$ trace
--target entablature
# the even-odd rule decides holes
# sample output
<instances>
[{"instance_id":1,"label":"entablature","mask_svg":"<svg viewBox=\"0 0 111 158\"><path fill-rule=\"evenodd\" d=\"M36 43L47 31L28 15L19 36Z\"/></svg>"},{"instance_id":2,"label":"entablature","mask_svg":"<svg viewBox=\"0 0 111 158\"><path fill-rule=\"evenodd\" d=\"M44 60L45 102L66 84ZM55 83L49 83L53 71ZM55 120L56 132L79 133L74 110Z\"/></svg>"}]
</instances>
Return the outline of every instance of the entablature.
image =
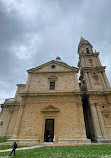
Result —
<instances>
[{"instance_id":1,"label":"entablature","mask_svg":"<svg viewBox=\"0 0 111 158\"><path fill-rule=\"evenodd\" d=\"M93 52L95 53L83 53L79 54L79 58L82 57L90 56L94 56L97 57L98 56L100 52L95 52L97 53Z\"/></svg>"},{"instance_id":2,"label":"entablature","mask_svg":"<svg viewBox=\"0 0 111 158\"><path fill-rule=\"evenodd\" d=\"M7 103L1 104L1 106L2 108L8 106L20 106L20 102L18 101L16 101L12 103Z\"/></svg>"},{"instance_id":3,"label":"entablature","mask_svg":"<svg viewBox=\"0 0 111 158\"><path fill-rule=\"evenodd\" d=\"M93 72L91 71L104 72L106 67L107 66L101 66L97 67L83 67L82 66L81 71L86 72Z\"/></svg>"},{"instance_id":4,"label":"entablature","mask_svg":"<svg viewBox=\"0 0 111 158\"><path fill-rule=\"evenodd\" d=\"M66 71L62 71L50 72L51 71L44 72L46 71L40 72L28 71L29 74L41 74L54 73L64 73L77 72L78 74L79 69L77 68L76 72L75 70Z\"/></svg>"},{"instance_id":5,"label":"entablature","mask_svg":"<svg viewBox=\"0 0 111 158\"><path fill-rule=\"evenodd\" d=\"M69 91L71 90L67 91L43 91L45 92L41 91L34 91L28 92L30 91L25 91L21 93L18 93L22 96L20 97L31 96L59 96L70 95L68 96L72 95L72 96L76 95L80 95L83 94L79 91L81 90L73 91Z\"/></svg>"}]
</instances>

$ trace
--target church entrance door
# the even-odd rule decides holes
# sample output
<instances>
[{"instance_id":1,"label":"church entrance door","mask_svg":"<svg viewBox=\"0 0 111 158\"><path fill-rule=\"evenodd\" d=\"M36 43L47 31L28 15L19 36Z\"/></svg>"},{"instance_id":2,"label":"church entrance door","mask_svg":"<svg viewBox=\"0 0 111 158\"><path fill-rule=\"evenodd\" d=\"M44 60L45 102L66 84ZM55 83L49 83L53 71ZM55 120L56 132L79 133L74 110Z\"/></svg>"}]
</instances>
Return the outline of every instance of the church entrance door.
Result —
<instances>
[{"instance_id":1,"label":"church entrance door","mask_svg":"<svg viewBox=\"0 0 111 158\"><path fill-rule=\"evenodd\" d=\"M45 125L44 138L44 142L53 142L54 134L54 119L46 119L45 121Z\"/></svg>"}]
</instances>

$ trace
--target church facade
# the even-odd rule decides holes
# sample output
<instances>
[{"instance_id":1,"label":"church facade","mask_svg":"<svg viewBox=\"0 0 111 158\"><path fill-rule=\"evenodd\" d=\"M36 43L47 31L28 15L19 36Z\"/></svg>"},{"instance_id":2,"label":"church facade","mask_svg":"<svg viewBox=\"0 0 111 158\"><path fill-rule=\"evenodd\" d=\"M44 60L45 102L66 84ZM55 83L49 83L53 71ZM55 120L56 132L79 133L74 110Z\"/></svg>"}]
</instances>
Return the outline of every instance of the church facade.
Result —
<instances>
[{"instance_id":1,"label":"church facade","mask_svg":"<svg viewBox=\"0 0 111 158\"><path fill-rule=\"evenodd\" d=\"M48 62L35 68L28 70L28 79L26 84L18 84L16 93L14 98L8 99L1 105L2 110L0 116L0 137L10 137L9 142L16 141L20 144L36 144L46 142L66 143L85 144L91 143L91 141L107 143L111 143L111 88L105 73L105 66L102 66L100 61L98 52L93 52L92 45L82 37L78 46L78 51L79 57L78 68L73 67L68 65L62 61L60 57L58 57L54 60ZM77 75L78 71L80 71L79 84Z\"/></svg>"}]
</instances>

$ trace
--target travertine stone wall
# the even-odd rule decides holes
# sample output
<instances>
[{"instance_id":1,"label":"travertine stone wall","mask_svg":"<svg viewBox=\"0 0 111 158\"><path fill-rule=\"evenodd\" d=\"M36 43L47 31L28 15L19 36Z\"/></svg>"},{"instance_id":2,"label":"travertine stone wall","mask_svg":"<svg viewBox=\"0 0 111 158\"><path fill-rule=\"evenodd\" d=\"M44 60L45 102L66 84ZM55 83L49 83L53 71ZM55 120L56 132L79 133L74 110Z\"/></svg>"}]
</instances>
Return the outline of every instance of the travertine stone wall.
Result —
<instances>
[{"instance_id":1,"label":"travertine stone wall","mask_svg":"<svg viewBox=\"0 0 111 158\"><path fill-rule=\"evenodd\" d=\"M97 56L96 54L91 54L87 55L84 59L84 63L82 63L82 65L85 64L86 67L96 67L101 66Z\"/></svg>"},{"instance_id":2,"label":"travertine stone wall","mask_svg":"<svg viewBox=\"0 0 111 158\"><path fill-rule=\"evenodd\" d=\"M63 73L38 73L30 74L29 77L28 81L26 85L26 89L24 90L29 91L47 91L49 90L50 80L51 80L50 78L51 76L55 76L56 79L54 80L55 82L55 90L79 90L79 86L77 77L77 73L71 72L65 72Z\"/></svg>"},{"instance_id":3,"label":"travertine stone wall","mask_svg":"<svg viewBox=\"0 0 111 158\"><path fill-rule=\"evenodd\" d=\"M63 96L44 96L28 97L25 104L24 109L24 110L19 128L18 137L21 138L39 138L39 141L44 141L44 137L45 119L46 119L50 118L55 119L54 132L54 133L56 136L57 140L62 137L63 138L77 139L86 138L84 123L83 114L82 109L81 102L78 103L77 97L73 95L69 96L65 95ZM49 105L51 105L59 109L61 111L57 112L41 112L42 109L48 106ZM79 98L80 100L80 95Z\"/></svg>"},{"instance_id":4,"label":"travertine stone wall","mask_svg":"<svg viewBox=\"0 0 111 158\"><path fill-rule=\"evenodd\" d=\"M10 117L11 117L11 113L9 112L9 108L6 107L2 109L1 118L0 116L0 121L4 123L0 126L0 136L5 136L6 134L7 129Z\"/></svg>"},{"instance_id":5,"label":"travertine stone wall","mask_svg":"<svg viewBox=\"0 0 111 158\"><path fill-rule=\"evenodd\" d=\"M86 80L88 89L93 89L98 91L99 90L103 90L107 88L106 84L105 83L105 82L101 76L102 75L101 72L91 71L93 72L85 72L84 75L84 79Z\"/></svg>"},{"instance_id":6,"label":"travertine stone wall","mask_svg":"<svg viewBox=\"0 0 111 158\"><path fill-rule=\"evenodd\" d=\"M94 53L90 54L91 53L87 54L81 54L80 57L80 62L79 60L80 64L80 68L87 67L97 67L101 66L101 65L98 55L97 57L98 53Z\"/></svg>"},{"instance_id":7,"label":"travertine stone wall","mask_svg":"<svg viewBox=\"0 0 111 158\"><path fill-rule=\"evenodd\" d=\"M2 126L0 126L0 136L10 136L11 137L12 136L15 125L15 123L17 118L18 112L18 108L20 107L8 106L4 106L6 107L2 108L2 113L1 114L0 121L3 122Z\"/></svg>"},{"instance_id":8,"label":"travertine stone wall","mask_svg":"<svg viewBox=\"0 0 111 158\"><path fill-rule=\"evenodd\" d=\"M11 117L9 123L6 135L11 137L13 134L15 127L16 121L18 116L19 106L15 106L14 108L13 106L13 109L11 113Z\"/></svg>"}]
</instances>

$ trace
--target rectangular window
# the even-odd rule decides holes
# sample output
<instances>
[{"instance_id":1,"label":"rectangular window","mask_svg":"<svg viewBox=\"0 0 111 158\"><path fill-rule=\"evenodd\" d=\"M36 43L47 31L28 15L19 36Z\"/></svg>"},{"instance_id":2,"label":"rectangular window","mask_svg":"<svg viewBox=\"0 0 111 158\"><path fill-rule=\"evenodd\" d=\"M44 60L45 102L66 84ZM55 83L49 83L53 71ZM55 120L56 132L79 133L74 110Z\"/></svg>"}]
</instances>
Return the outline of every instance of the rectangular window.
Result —
<instances>
[{"instance_id":1,"label":"rectangular window","mask_svg":"<svg viewBox=\"0 0 111 158\"><path fill-rule=\"evenodd\" d=\"M55 88L55 82L50 82L50 90L54 90Z\"/></svg>"}]
</instances>

